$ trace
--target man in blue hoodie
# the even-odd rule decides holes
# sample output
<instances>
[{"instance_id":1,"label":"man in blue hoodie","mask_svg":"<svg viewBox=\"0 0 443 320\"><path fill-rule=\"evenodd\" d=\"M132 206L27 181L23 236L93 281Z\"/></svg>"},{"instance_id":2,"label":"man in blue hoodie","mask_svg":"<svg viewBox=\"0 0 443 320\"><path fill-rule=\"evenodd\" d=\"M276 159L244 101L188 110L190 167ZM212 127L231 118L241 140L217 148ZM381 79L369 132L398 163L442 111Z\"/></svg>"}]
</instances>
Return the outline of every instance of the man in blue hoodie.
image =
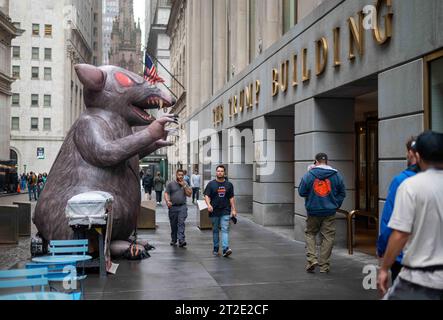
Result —
<instances>
[{"instance_id":1,"label":"man in blue hoodie","mask_svg":"<svg viewBox=\"0 0 443 320\"><path fill-rule=\"evenodd\" d=\"M380 232L377 244L377 254L379 258L383 258L385 252L388 244L389 238L392 232L392 229L388 227L394 208L395 200L398 188L407 179L417 174L420 170L417 164L416 152L415 147L417 138L413 137L406 143L407 153L408 168L395 177L393 179L389 188L388 195L383 209L380 227ZM391 266L391 277L393 283L395 281L402 267L403 252L396 259L395 263Z\"/></svg>"},{"instance_id":2,"label":"man in blue hoodie","mask_svg":"<svg viewBox=\"0 0 443 320\"><path fill-rule=\"evenodd\" d=\"M332 251L335 238L335 219L336 211L341 207L346 195L343 179L337 171L328 165L328 155L321 153L315 156L315 167L311 168L307 174L302 178L299 188L299 195L305 198L305 206L308 214L306 230L305 231L307 256L307 262L306 271L310 273L315 272L315 267L320 266L320 273L329 273L330 269L330 258ZM317 260L316 247L316 237L319 231L322 239L319 257Z\"/></svg>"}]
</instances>

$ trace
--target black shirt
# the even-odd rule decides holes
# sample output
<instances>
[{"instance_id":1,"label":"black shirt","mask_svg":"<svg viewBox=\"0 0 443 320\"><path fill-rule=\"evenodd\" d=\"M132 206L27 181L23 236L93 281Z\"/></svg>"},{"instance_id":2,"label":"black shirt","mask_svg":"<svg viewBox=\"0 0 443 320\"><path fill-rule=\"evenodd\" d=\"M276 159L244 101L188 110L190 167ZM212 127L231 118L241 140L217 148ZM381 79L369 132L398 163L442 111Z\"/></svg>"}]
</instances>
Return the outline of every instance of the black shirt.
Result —
<instances>
[{"instance_id":1,"label":"black shirt","mask_svg":"<svg viewBox=\"0 0 443 320\"><path fill-rule=\"evenodd\" d=\"M233 184L226 180L223 182L219 182L216 180L212 180L214 181L209 182L203 194L211 199L210 203L214 210L210 215L212 217L219 217L231 214L231 208L230 201L234 196L234 189Z\"/></svg>"}]
</instances>

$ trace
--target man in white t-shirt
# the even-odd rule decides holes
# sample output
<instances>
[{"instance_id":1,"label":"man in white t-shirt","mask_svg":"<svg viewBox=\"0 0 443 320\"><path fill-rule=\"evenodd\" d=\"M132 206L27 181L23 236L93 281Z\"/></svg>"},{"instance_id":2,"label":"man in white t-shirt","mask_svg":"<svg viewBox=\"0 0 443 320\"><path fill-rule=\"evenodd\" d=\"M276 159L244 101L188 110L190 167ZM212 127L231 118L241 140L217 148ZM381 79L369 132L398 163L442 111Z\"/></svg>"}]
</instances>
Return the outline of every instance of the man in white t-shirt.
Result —
<instances>
[{"instance_id":1,"label":"man in white t-shirt","mask_svg":"<svg viewBox=\"0 0 443 320\"><path fill-rule=\"evenodd\" d=\"M443 134L432 132L426 132L418 137L416 144L418 164L423 172L405 181L400 187L397 194L393 213L388 226L393 229L378 277L378 283L381 293L385 295L384 300L443 300ZM404 248L403 268L393 286L388 290L388 271L403 248Z\"/></svg>"}]
</instances>

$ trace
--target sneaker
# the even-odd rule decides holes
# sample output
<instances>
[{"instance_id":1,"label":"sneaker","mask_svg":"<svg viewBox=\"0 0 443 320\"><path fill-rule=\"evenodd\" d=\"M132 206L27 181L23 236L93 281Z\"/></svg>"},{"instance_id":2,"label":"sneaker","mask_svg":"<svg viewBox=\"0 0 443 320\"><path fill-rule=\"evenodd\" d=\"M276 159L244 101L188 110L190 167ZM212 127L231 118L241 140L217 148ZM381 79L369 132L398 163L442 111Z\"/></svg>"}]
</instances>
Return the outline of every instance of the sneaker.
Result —
<instances>
[{"instance_id":1,"label":"sneaker","mask_svg":"<svg viewBox=\"0 0 443 320\"><path fill-rule=\"evenodd\" d=\"M213 253L214 256L219 256L219 248L214 248Z\"/></svg>"},{"instance_id":2,"label":"sneaker","mask_svg":"<svg viewBox=\"0 0 443 320\"><path fill-rule=\"evenodd\" d=\"M171 241L170 244L170 246L176 246L177 245L177 241Z\"/></svg>"},{"instance_id":3,"label":"sneaker","mask_svg":"<svg viewBox=\"0 0 443 320\"><path fill-rule=\"evenodd\" d=\"M180 242L179 245L180 248L183 248L187 246L187 243L185 242Z\"/></svg>"},{"instance_id":4,"label":"sneaker","mask_svg":"<svg viewBox=\"0 0 443 320\"><path fill-rule=\"evenodd\" d=\"M227 257L231 255L232 254L232 250L229 248L223 251L223 257Z\"/></svg>"},{"instance_id":5,"label":"sneaker","mask_svg":"<svg viewBox=\"0 0 443 320\"><path fill-rule=\"evenodd\" d=\"M330 270L331 269L324 269L319 271L321 272L319 273L324 274L329 274Z\"/></svg>"},{"instance_id":6,"label":"sneaker","mask_svg":"<svg viewBox=\"0 0 443 320\"><path fill-rule=\"evenodd\" d=\"M310 264L309 263L306 267L306 271L309 273L315 273L315 269L318 265L318 263L314 262L316 263Z\"/></svg>"}]
</instances>

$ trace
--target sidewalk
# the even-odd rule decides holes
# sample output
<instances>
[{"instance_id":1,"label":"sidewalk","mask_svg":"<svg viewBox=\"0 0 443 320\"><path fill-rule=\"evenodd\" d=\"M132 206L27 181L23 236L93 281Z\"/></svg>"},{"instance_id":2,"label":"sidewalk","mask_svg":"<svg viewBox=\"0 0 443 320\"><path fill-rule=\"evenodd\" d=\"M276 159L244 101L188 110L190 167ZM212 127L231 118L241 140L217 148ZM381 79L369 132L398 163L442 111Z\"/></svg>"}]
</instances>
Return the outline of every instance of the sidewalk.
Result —
<instances>
[{"instance_id":1,"label":"sidewalk","mask_svg":"<svg viewBox=\"0 0 443 320\"><path fill-rule=\"evenodd\" d=\"M89 275L85 283L86 299L149 300L167 299L186 300L267 299L271 300L314 299L379 299L376 290L364 290L362 286L364 262L357 257L349 257L340 253L333 255L331 274L309 274L304 271L305 261L304 245L279 235L258 225L243 217L239 217L239 223L231 228L231 246L234 254L228 258L212 257L212 231L200 231L196 225L196 208L190 204L186 230L188 249L170 247L170 230L166 207L157 210L158 229L154 231L139 231L140 238L148 239L157 249L150 252L151 258L140 262L122 261L114 261L120 264L116 274L101 280L98 275Z\"/></svg>"},{"instance_id":2,"label":"sidewalk","mask_svg":"<svg viewBox=\"0 0 443 320\"><path fill-rule=\"evenodd\" d=\"M0 244L0 270L4 269L8 269L12 267L16 264L27 260L31 258L30 249L31 237L20 237L19 244L13 245L4 245ZM29 200L29 197L27 193L20 194L10 195L0 197L0 205L11 205L15 202L25 202ZM33 224L31 226L31 234L34 235L38 232ZM34 210L36 203L34 200L32 203L32 211Z\"/></svg>"}]
</instances>

